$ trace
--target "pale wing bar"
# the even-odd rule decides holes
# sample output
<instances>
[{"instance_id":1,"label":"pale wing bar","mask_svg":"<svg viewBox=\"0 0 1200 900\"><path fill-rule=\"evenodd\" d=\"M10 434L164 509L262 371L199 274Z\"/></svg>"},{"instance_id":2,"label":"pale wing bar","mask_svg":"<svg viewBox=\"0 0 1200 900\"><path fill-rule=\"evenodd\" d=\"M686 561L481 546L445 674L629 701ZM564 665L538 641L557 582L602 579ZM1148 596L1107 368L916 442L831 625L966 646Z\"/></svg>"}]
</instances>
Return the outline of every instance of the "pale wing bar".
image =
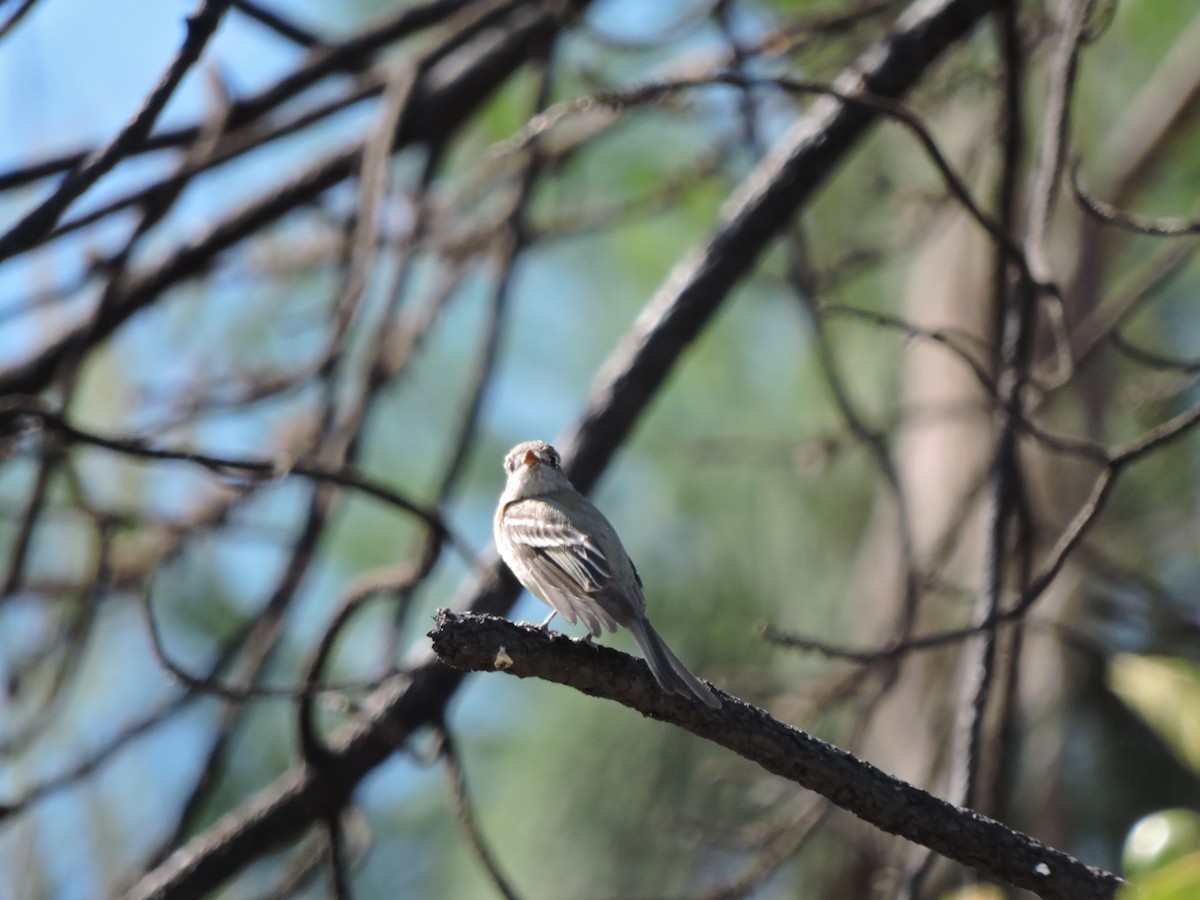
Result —
<instances>
[{"instance_id":1,"label":"pale wing bar","mask_svg":"<svg viewBox=\"0 0 1200 900\"><path fill-rule=\"evenodd\" d=\"M578 589L590 594L607 588L612 576L608 561L600 549L583 533L562 519L549 520L530 516L524 513L518 504L508 508L504 520L514 542L538 551L548 556L567 573Z\"/></svg>"}]
</instances>

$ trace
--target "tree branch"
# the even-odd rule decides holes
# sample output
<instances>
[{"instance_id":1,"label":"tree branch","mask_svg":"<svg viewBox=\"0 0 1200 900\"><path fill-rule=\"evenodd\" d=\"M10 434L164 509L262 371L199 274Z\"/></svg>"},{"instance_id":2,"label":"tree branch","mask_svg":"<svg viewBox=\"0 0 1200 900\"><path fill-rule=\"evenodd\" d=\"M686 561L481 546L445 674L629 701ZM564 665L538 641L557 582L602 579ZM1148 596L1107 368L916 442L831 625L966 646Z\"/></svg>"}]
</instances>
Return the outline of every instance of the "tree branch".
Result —
<instances>
[{"instance_id":1,"label":"tree branch","mask_svg":"<svg viewBox=\"0 0 1200 900\"><path fill-rule=\"evenodd\" d=\"M826 97L786 135L733 196L709 242L684 256L600 373L588 403L567 442L560 442L573 481L582 491L591 488L681 356L800 207L822 185L876 118L875 111ZM134 887L131 898L203 896L261 854L263 846L299 834L315 822L331 804L339 808L348 792L422 725L440 720L465 675L418 651L406 676L397 676L374 693L365 704L370 713L330 739L330 759L320 767L297 767L191 840ZM884 39L866 51L836 84L842 89L862 88L882 97L903 95L944 51L990 10L998 0L943 0L933 3L915 2ZM520 589L493 555L490 565L465 586L455 606L489 614L508 611ZM11 382L0 376L0 387Z\"/></svg>"},{"instance_id":2,"label":"tree branch","mask_svg":"<svg viewBox=\"0 0 1200 900\"><path fill-rule=\"evenodd\" d=\"M570 686L584 693L621 703L645 716L672 724L724 747L774 773L818 793L885 832L902 836L985 874L1048 899L1075 900L1113 897L1123 882L1113 874L1084 864L996 821L952 805L841 750L781 722L764 711L719 691L723 705L718 711L659 689L644 662L618 651L495 617L456 613L443 609L437 613L435 629L430 634L435 652L445 663L465 671L502 671L521 678L534 677Z\"/></svg>"},{"instance_id":3,"label":"tree branch","mask_svg":"<svg viewBox=\"0 0 1200 900\"><path fill-rule=\"evenodd\" d=\"M183 281L205 274L220 254L358 172L365 143L360 140L318 161L286 182L249 201L199 235L185 241L158 262L130 272L114 302L97 320L67 329L26 360L0 372L0 393L39 393L51 383L63 362L109 337L136 313L159 300L163 293ZM508 4L487 4L422 57L410 107L392 143L393 152L414 144L436 144L463 124L510 75L553 41L562 25L554 4L519 5L507 18ZM466 65L450 74L436 65L475 39L484 45ZM235 123L236 107L230 110L230 127ZM581 9L589 0L574 0Z\"/></svg>"},{"instance_id":4,"label":"tree branch","mask_svg":"<svg viewBox=\"0 0 1200 900\"><path fill-rule=\"evenodd\" d=\"M187 20L187 32L183 44L160 81L135 115L109 144L86 159L64 179L55 191L0 238L0 260L16 255L33 246L54 227L62 213L79 197L147 138L161 113L189 70L196 64L231 0L205 0Z\"/></svg>"}]
</instances>

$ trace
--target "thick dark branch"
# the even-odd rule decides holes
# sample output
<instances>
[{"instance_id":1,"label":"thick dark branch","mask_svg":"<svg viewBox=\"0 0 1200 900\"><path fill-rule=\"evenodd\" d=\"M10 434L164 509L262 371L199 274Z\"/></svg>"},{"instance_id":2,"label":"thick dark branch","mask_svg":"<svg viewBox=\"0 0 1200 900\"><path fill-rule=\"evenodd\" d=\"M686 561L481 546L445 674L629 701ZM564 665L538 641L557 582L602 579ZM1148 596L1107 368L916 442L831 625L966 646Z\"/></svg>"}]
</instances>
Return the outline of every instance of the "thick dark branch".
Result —
<instances>
[{"instance_id":1,"label":"thick dark branch","mask_svg":"<svg viewBox=\"0 0 1200 900\"><path fill-rule=\"evenodd\" d=\"M341 809L359 780L390 757L412 729L422 723L438 721L464 675L434 661L415 670L407 676L397 676L368 699L364 705L371 715L336 736L331 749L332 759L327 765L296 767L195 837L129 891L130 900L141 898L205 898L234 873L257 858L276 843L303 833L332 809ZM509 605L517 594L515 584L510 590L499 589L493 595L497 604Z\"/></svg>"},{"instance_id":2,"label":"thick dark branch","mask_svg":"<svg viewBox=\"0 0 1200 900\"><path fill-rule=\"evenodd\" d=\"M779 721L764 711L722 693L723 706L717 710L660 690L643 661L617 651L498 618L439 610L431 636L435 651L445 663L466 671L503 671L518 677L534 677L567 685L593 696L616 701L648 717L673 724L724 747L778 775L825 796L835 804L887 832L899 835L1004 882L1033 891L1042 897L1069 900L1113 897L1122 883L1115 875L1092 867L984 816L956 807L849 754Z\"/></svg>"},{"instance_id":3,"label":"thick dark branch","mask_svg":"<svg viewBox=\"0 0 1200 900\"><path fill-rule=\"evenodd\" d=\"M604 368L584 415L567 440L559 442L570 462L570 477L581 490L589 490L666 377L679 354L708 323L735 284L748 274L761 256L880 114L874 109L825 97L785 136L727 202L720 225L709 242L686 255L667 278L630 337ZM866 51L833 85L848 96L861 91L883 99L903 96L931 66L941 52L956 41L996 5L997 0L943 0L939 3L915 3L907 9L887 38Z\"/></svg>"}]
</instances>

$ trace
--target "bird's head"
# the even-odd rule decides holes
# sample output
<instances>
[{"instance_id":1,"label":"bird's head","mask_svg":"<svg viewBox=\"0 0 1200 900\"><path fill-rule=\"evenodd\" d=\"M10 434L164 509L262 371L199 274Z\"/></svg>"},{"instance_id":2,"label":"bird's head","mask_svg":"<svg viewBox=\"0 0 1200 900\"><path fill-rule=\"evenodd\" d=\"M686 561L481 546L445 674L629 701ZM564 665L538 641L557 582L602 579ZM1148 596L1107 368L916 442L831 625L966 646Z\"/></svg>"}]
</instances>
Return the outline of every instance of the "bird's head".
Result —
<instances>
[{"instance_id":1,"label":"bird's head","mask_svg":"<svg viewBox=\"0 0 1200 900\"><path fill-rule=\"evenodd\" d=\"M505 493L512 499L521 499L571 488L570 482L561 469L561 459L554 447L545 441L535 440L521 443L508 452L504 460L507 482Z\"/></svg>"}]
</instances>

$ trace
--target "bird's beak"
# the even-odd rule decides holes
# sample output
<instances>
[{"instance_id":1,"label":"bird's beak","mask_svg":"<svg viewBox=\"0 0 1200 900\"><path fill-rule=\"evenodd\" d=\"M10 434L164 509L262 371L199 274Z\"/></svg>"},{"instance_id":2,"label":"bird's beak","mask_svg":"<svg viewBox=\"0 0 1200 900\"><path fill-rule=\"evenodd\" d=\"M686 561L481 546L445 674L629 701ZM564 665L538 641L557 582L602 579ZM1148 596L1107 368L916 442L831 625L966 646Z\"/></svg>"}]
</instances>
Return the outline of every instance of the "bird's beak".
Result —
<instances>
[{"instance_id":1,"label":"bird's beak","mask_svg":"<svg viewBox=\"0 0 1200 900\"><path fill-rule=\"evenodd\" d=\"M531 450L527 450L523 460L525 465L531 468L538 465L539 461L535 453Z\"/></svg>"}]
</instances>

